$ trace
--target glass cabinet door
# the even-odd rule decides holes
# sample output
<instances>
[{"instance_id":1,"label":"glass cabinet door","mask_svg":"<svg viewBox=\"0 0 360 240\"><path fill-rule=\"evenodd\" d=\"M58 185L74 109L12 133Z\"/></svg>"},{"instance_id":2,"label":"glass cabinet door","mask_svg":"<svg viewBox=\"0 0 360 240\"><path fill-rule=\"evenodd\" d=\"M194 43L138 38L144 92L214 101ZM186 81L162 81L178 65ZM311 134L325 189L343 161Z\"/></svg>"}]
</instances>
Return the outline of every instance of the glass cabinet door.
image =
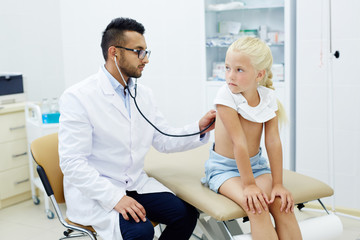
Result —
<instances>
[{"instance_id":1,"label":"glass cabinet door","mask_svg":"<svg viewBox=\"0 0 360 240\"><path fill-rule=\"evenodd\" d=\"M205 23L206 45L206 69L207 81L224 81L224 63L226 51L230 44L242 36L251 36L258 37L268 43L272 51L274 62L274 81L283 81L284 63L284 0L270 1L258 1L254 0L242 1L225 1L205 0Z\"/></svg>"},{"instance_id":2,"label":"glass cabinet door","mask_svg":"<svg viewBox=\"0 0 360 240\"><path fill-rule=\"evenodd\" d=\"M205 17L206 59L205 102L205 108L208 109L214 108L213 101L219 88L224 84L225 78L225 58L226 52L230 44L242 36L252 36L257 37L266 42L272 51L273 59L273 65L272 69L273 75L273 84L277 96L284 107L290 123L280 129L280 136L282 140L283 150L284 167L288 169L294 169L294 113L293 115L295 77L294 70L295 60L294 62L295 31L294 27L296 19L293 0L242 0L238 1L226 0L204 0Z\"/></svg>"}]
</instances>

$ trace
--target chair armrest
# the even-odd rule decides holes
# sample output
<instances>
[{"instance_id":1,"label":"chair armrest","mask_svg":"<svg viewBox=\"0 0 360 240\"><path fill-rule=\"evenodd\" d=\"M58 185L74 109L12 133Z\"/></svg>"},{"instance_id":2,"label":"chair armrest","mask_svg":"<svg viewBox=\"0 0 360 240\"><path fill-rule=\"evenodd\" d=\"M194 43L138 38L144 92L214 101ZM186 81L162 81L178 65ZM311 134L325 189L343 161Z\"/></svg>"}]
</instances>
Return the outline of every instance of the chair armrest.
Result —
<instances>
[{"instance_id":1,"label":"chair armrest","mask_svg":"<svg viewBox=\"0 0 360 240\"><path fill-rule=\"evenodd\" d=\"M46 192L49 197L54 194L53 191L53 190L50 184L46 174L43 168L39 165L37 167L37 171L41 180L42 183L44 187Z\"/></svg>"}]
</instances>

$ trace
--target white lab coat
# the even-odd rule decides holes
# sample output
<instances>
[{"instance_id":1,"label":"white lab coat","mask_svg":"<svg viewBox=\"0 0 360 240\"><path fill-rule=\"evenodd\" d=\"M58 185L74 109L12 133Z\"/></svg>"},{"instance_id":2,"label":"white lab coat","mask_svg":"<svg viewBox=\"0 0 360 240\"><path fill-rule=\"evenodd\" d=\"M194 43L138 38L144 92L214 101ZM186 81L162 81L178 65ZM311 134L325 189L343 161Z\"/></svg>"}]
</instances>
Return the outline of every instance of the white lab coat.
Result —
<instances>
[{"instance_id":1,"label":"white lab coat","mask_svg":"<svg viewBox=\"0 0 360 240\"><path fill-rule=\"evenodd\" d=\"M163 136L151 127L141 116L135 108L134 101L130 99L131 118L130 118L122 100L115 91L101 68L98 73L73 86L65 91L60 100L60 111L59 144L60 166L64 174L64 189L67 206L67 216L70 220L85 225L92 225L102 238L108 240L117 240L122 239L119 226L119 214L113 209L120 199L126 194L126 190L135 190L141 193L171 191L154 179L147 176L143 169L145 156L151 145L161 152L171 152L184 151L201 145L208 140L209 134L200 142L199 135L183 138L175 138ZM140 108L148 119L165 132L181 134L196 132L200 129L197 122L180 129L170 128L157 108L151 90L138 83L137 101Z\"/></svg>"}]
</instances>

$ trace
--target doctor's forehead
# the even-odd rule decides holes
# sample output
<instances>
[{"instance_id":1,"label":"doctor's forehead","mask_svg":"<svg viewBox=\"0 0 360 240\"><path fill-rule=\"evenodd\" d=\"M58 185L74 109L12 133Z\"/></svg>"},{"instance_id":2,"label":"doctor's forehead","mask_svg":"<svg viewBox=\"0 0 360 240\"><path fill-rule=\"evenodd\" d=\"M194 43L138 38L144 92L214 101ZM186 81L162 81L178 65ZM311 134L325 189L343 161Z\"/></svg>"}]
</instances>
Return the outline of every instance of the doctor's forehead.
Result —
<instances>
[{"instance_id":1,"label":"doctor's forehead","mask_svg":"<svg viewBox=\"0 0 360 240\"><path fill-rule=\"evenodd\" d=\"M124 33L125 39L124 37L125 42L125 46L130 48L139 49L146 49L147 47L144 35L141 34L135 31L125 31Z\"/></svg>"}]
</instances>

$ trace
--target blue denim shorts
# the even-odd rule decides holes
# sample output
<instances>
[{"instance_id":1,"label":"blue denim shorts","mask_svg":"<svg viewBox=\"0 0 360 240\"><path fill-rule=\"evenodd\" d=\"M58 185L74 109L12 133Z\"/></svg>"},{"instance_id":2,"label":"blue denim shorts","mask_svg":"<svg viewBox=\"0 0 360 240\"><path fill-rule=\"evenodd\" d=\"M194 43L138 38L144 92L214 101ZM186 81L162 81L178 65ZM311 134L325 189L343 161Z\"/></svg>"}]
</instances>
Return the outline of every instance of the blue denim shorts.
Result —
<instances>
[{"instance_id":1,"label":"blue denim shorts","mask_svg":"<svg viewBox=\"0 0 360 240\"><path fill-rule=\"evenodd\" d=\"M205 164L205 177L202 178L201 181L204 185L206 185L212 190L217 193L220 186L227 180L233 177L238 177L240 176L235 159L226 158L221 155L210 149L210 155L208 159ZM253 174L255 178L263 174L271 173L271 171L267 159L262 156L262 149L260 148L258 153L254 156L250 158L251 165Z\"/></svg>"}]
</instances>

